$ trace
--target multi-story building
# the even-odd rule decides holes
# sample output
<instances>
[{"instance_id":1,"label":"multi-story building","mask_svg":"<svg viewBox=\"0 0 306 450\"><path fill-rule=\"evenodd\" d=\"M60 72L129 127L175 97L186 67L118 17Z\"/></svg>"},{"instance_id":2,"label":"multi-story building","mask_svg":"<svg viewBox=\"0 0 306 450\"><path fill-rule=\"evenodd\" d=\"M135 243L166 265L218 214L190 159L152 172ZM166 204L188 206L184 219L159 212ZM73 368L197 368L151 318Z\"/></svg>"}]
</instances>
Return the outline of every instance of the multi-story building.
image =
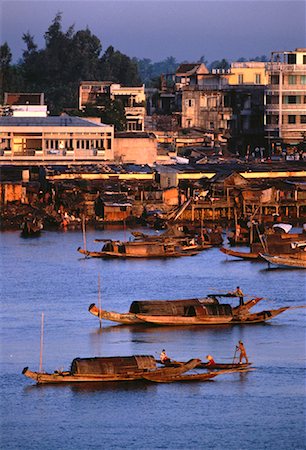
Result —
<instances>
[{"instance_id":1,"label":"multi-story building","mask_svg":"<svg viewBox=\"0 0 306 450\"><path fill-rule=\"evenodd\" d=\"M127 124L127 131L144 131L144 123L146 111L146 101L144 85L135 87L125 87L118 84L106 81L84 81L80 83L79 90L79 109L83 109L85 105L89 104L94 105L99 105L99 99L104 96L108 96L111 100L120 100L124 106Z\"/></svg>"},{"instance_id":2,"label":"multi-story building","mask_svg":"<svg viewBox=\"0 0 306 450\"><path fill-rule=\"evenodd\" d=\"M271 62L267 63L268 83L265 96L265 135L272 147L278 145L284 147L297 146L301 141L306 140L306 48L298 48L294 51L271 52Z\"/></svg>"},{"instance_id":3,"label":"multi-story building","mask_svg":"<svg viewBox=\"0 0 306 450\"><path fill-rule=\"evenodd\" d=\"M183 88L182 95L182 128L199 128L207 132L215 134L215 140L220 140L222 136L228 128L229 122L232 112L231 108L227 106L225 97L226 95L223 89L228 83L228 74L212 74L208 73L202 77L195 85L191 84Z\"/></svg>"},{"instance_id":4,"label":"multi-story building","mask_svg":"<svg viewBox=\"0 0 306 450\"><path fill-rule=\"evenodd\" d=\"M29 164L32 162L42 162L52 164L74 162L97 162L107 160L113 160L113 143L114 133L113 126L99 123L97 121L67 116L32 117L0 117L0 163L17 162Z\"/></svg>"},{"instance_id":5,"label":"multi-story building","mask_svg":"<svg viewBox=\"0 0 306 450\"><path fill-rule=\"evenodd\" d=\"M226 87L228 104L232 107L232 115L230 123L230 131L231 137L229 143L232 150L239 151L240 154L245 154L254 148L261 146L265 146L264 137L264 92L267 81L266 71L264 62L247 61L243 62L233 62L230 67L228 85Z\"/></svg>"}]
</instances>

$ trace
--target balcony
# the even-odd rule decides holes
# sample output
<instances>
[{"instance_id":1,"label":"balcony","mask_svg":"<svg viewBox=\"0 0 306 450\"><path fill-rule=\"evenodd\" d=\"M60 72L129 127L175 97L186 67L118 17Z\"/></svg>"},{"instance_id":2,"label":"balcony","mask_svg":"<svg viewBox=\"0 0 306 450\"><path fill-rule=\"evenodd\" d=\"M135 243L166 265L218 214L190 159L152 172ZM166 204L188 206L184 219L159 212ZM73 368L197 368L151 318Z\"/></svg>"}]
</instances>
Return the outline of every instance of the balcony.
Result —
<instances>
[{"instance_id":1,"label":"balcony","mask_svg":"<svg viewBox=\"0 0 306 450\"><path fill-rule=\"evenodd\" d=\"M70 148L61 150L45 150L29 149L22 151L13 151L7 148L3 149L0 148L0 164L10 161L10 162L31 163L39 163L43 162L50 163L63 163L65 164L70 161L78 161L95 162L101 160L105 160L108 154L112 152L111 150L106 150L103 148L96 148L85 150L75 150Z\"/></svg>"},{"instance_id":2,"label":"balcony","mask_svg":"<svg viewBox=\"0 0 306 450\"><path fill-rule=\"evenodd\" d=\"M281 73L279 72L286 73L305 73L306 75L306 66L302 64L301 65L293 64L273 63L267 63L267 71L271 72L272 73Z\"/></svg>"}]
</instances>

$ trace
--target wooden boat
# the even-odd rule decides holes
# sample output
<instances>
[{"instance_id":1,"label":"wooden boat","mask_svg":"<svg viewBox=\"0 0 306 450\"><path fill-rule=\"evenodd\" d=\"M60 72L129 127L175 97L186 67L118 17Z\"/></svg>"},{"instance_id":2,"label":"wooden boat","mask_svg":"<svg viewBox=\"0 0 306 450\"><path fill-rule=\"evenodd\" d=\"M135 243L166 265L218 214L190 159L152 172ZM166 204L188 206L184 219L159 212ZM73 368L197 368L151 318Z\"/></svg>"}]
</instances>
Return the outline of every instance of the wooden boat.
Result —
<instances>
[{"instance_id":1,"label":"wooden boat","mask_svg":"<svg viewBox=\"0 0 306 450\"><path fill-rule=\"evenodd\" d=\"M190 256L197 255L199 248L195 246L187 248L179 244L171 242L141 241L124 242L118 241L109 241L104 244L101 251L88 251L79 247L77 250L81 253L87 256L101 258L156 258Z\"/></svg>"},{"instance_id":2,"label":"wooden boat","mask_svg":"<svg viewBox=\"0 0 306 450\"><path fill-rule=\"evenodd\" d=\"M222 253L239 258L247 260L258 261L262 259L262 258L260 255L260 253L254 252L242 252L233 250L225 247L221 247L220 250Z\"/></svg>"},{"instance_id":3,"label":"wooden boat","mask_svg":"<svg viewBox=\"0 0 306 450\"><path fill-rule=\"evenodd\" d=\"M220 304L216 297L236 297L231 294L212 294L205 298L177 300L156 300L134 301L131 305L128 313L120 313L99 309L94 303L89 306L89 312L99 318L116 322L121 324L140 325L148 324L149 325L181 326L200 325L228 325L256 323L265 322L272 319L286 310L297 308L294 306L288 306L273 310L265 310L251 314L250 311L263 298L257 297L246 301L244 305L233 307L229 304Z\"/></svg>"},{"instance_id":4,"label":"wooden boat","mask_svg":"<svg viewBox=\"0 0 306 450\"><path fill-rule=\"evenodd\" d=\"M183 382L208 381L217 376L223 374L242 372L248 371L247 370L237 369L230 370L224 370L212 372L204 373L194 373L190 374L186 373L186 374L170 376L166 374L149 373L144 375L143 378L149 381L154 382L160 383Z\"/></svg>"},{"instance_id":5,"label":"wooden boat","mask_svg":"<svg viewBox=\"0 0 306 450\"><path fill-rule=\"evenodd\" d=\"M165 242L171 240L179 243L184 246L187 246L193 243L198 246L200 250L203 249L210 248L214 245L221 245L223 241L222 235L220 231L215 231L213 230L209 231L201 232L201 229L189 226L176 225L168 225L167 230L162 233L158 235L154 234L147 234L137 231L133 231L132 234L137 241L156 241Z\"/></svg>"},{"instance_id":6,"label":"wooden boat","mask_svg":"<svg viewBox=\"0 0 306 450\"><path fill-rule=\"evenodd\" d=\"M142 377L146 380L153 382L162 383L166 383L182 381L206 381L210 380L215 377L220 373L216 372L210 372L208 373L194 374L190 374L184 377L182 376L163 376L159 374L146 374Z\"/></svg>"},{"instance_id":7,"label":"wooden boat","mask_svg":"<svg viewBox=\"0 0 306 450\"><path fill-rule=\"evenodd\" d=\"M250 244L250 252L242 252L223 247L219 250L228 255L246 260L260 261L264 260L261 254L268 254L274 256L281 254L287 254L294 255L300 252L300 246L306 245L306 237L305 233L289 233L292 227L290 224L274 224L272 230L268 230L265 234L259 236L259 242L254 242Z\"/></svg>"},{"instance_id":8,"label":"wooden boat","mask_svg":"<svg viewBox=\"0 0 306 450\"><path fill-rule=\"evenodd\" d=\"M25 219L21 226L21 236L24 237L32 237L39 236L43 228L43 224L41 220L40 219L32 218L29 218Z\"/></svg>"},{"instance_id":9,"label":"wooden boat","mask_svg":"<svg viewBox=\"0 0 306 450\"><path fill-rule=\"evenodd\" d=\"M213 364L206 363L201 361L196 367L196 369L203 369L211 371L218 370L229 370L231 369L244 370L248 368L253 364L251 363L219 363L217 362ZM184 362L174 361L175 360L171 360L165 364L165 367L178 367L183 364L184 364ZM161 364L161 363L158 359L157 362Z\"/></svg>"},{"instance_id":10,"label":"wooden boat","mask_svg":"<svg viewBox=\"0 0 306 450\"><path fill-rule=\"evenodd\" d=\"M292 255L284 254L274 255L274 256L266 254L261 254L261 257L268 262L270 267L270 264L275 265L279 267L289 268L293 268L306 269L306 252L299 252L301 253L296 253Z\"/></svg>"},{"instance_id":11,"label":"wooden boat","mask_svg":"<svg viewBox=\"0 0 306 450\"><path fill-rule=\"evenodd\" d=\"M135 381L143 379L146 374L155 373L161 376L165 375L170 376L175 376L191 370L199 364L200 359L190 359L187 363L177 367L167 367L157 368L155 360L153 356L141 355L133 355L135 356L113 357L79 358L74 359L71 364L71 369L68 371L54 371L53 373L37 372L32 372L27 366L23 369L22 374L29 378L33 379L38 384L45 384L93 382Z\"/></svg>"}]
</instances>

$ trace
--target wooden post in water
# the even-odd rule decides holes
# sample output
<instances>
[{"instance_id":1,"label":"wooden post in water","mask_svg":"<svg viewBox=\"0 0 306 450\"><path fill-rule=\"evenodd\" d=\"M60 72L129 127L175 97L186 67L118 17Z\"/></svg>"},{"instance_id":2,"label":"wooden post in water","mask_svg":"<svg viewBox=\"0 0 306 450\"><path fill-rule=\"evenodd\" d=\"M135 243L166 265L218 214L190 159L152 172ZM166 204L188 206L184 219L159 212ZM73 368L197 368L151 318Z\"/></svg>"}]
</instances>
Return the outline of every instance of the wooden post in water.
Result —
<instances>
[{"instance_id":1,"label":"wooden post in water","mask_svg":"<svg viewBox=\"0 0 306 450\"><path fill-rule=\"evenodd\" d=\"M102 324L101 311L101 297L100 280L100 273L98 276L98 300L99 316L100 328L102 328Z\"/></svg>"},{"instance_id":2,"label":"wooden post in water","mask_svg":"<svg viewBox=\"0 0 306 450\"><path fill-rule=\"evenodd\" d=\"M85 214L83 214L82 219L82 225L83 239L83 243L85 252L87 251L86 244L86 227Z\"/></svg>"},{"instance_id":3,"label":"wooden post in water","mask_svg":"<svg viewBox=\"0 0 306 450\"><path fill-rule=\"evenodd\" d=\"M126 243L126 219L123 220L124 232L124 240Z\"/></svg>"},{"instance_id":4,"label":"wooden post in water","mask_svg":"<svg viewBox=\"0 0 306 450\"><path fill-rule=\"evenodd\" d=\"M204 218L204 210L202 207L201 212L201 244L203 244L204 240L203 226Z\"/></svg>"},{"instance_id":5,"label":"wooden post in water","mask_svg":"<svg viewBox=\"0 0 306 450\"><path fill-rule=\"evenodd\" d=\"M43 347L44 329L44 314L42 311L41 322L41 328L40 345L40 355L39 370L40 374L42 372L42 368L43 354Z\"/></svg>"}]
</instances>

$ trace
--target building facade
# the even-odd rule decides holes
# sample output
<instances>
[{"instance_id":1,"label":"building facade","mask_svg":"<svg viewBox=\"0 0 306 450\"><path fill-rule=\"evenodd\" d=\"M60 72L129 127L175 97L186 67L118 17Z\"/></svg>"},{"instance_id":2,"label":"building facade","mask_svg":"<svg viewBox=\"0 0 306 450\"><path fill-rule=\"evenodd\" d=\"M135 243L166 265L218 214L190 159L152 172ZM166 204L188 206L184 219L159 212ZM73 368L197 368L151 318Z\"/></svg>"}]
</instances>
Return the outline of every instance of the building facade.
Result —
<instances>
[{"instance_id":1,"label":"building facade","mask_svg":"<svg viewBox=\"0 0 306 450\"><path fill-rule=\"evenodd\" d=\"M246 62L232 62L229 72L228 86L226 88L228 94L227 96L228 102L232 109L232 115L230 123L230 131L229 148L234 151L238 151L240 155L245 155L249 152L253 152L254 148L259 147L264 148L265 144L264 131L264 95L265 89L268 79L266 72L266 62L244 61Z\"/></svg>"},{"instance_id":2,"label":"building facade","mask_svg":"<svg viewBox=\"0 0 306 450\"><path fill-rule=\"evenodd\" d=\"M28 163L37 161L54 163L72 161L76 162L113 160L113 147L114 131L112 125L105 125L89 119L85 120L77 117L63 116L35 117L0 117L0 162L3 163L13 161L18 161Z\"/></svg>"},{"instance_id":3,"label":"building facade","mask_svg":"<svg viewBox=\"0 0 306 450\"><path fill-rule=\"evenodd\" d=\"M112 100L120 100L124 106L127 124L127 128L126 131L144 131L144 124L146 112L146 101L144 85L135 87L125 87L118 84L106 81L84 81L80 83L79 90L79 110L83 109L87 104L94 105L98 105L100 97L107 96Z\"/></svg>"},{"instance_id":4,"label":"building facade","mask_svg":"<svg viewBox=\"0 0 306 450\"><path fill-rule=\"evenodd\" d=\"M298 48L294 51L272 52L271 57L271 62L267 63L268 84L266 88L265 99L265 135L272 147L278 144L281 146L295 146L306 140L306 48Z\"/></svg>"}]
</instances>

